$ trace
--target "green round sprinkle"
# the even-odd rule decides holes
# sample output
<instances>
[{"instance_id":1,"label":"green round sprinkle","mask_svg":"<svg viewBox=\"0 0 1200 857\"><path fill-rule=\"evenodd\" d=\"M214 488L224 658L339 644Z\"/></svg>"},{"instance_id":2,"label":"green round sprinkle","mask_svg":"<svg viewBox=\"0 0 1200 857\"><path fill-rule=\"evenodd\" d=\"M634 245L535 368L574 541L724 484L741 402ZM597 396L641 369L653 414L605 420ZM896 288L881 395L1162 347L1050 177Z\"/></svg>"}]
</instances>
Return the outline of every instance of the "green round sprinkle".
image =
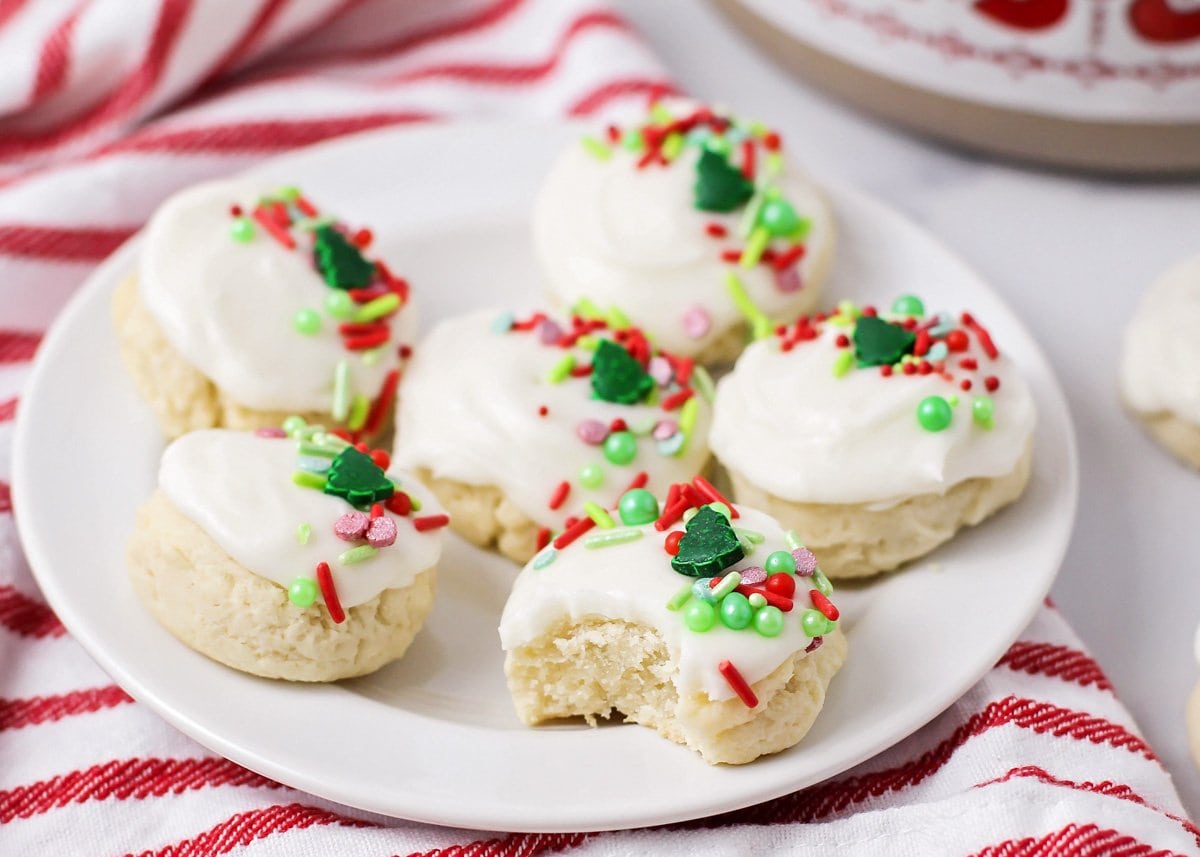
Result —
<instances>
[{"instance_id":1,"label":"green round sprinkle","mask_svg":"<svg viewBox=\"0 0 1200 857\"><path fill-rule=\"evenodd\" d=\"M746 596L736 591L725 596L720 605L720 619L725 626L735 630L740 630L749 626L753 620L755 613Z\"/></svg>"},{"instance_id":2,"label":"green round sprinkle","mask_svg":"<svg viewBox=\"0 0 1200 857\"><path fill-rule=\"evenodd\" d=\"M928 396L920 402L917 409L917 418L921 426L926 430L932 432L942 431L950 425L952 418L952 407L942 396Z\"/></svg>"},{"instance_id":3,"label":"green round sprinkle","mask_svg":"<svg viewBox=\"0 0 1200 857\"><path fill-rule=\"evenodd\" d=\"M616 465L626 465L632 462L637 454L637 439L631 432L627 431L612 432L605 440L603 446L603 451L607 460Z\"/></svg>"},{"instance_id":4,"label":"green round sprinkle","mask_svg":"<svg viewBox=\"0 0 1200 857\"><path fill-rule=\"evenodd\" d=\"M296 312L293 322L295 328L299 333L310 336L319 332L321 327L321 319L319 314L314 310L306 308Z\"/></svg>"},{"instance_id":5,"label":"green round sprinkle","mask_svg":"<svg viewBox=\"0 0 1200 857\"><path fill-rule=\"evenodd\" d=\"M959 402L959 398L957 394L951 394L946 397L947 402L953 407L957 407Z\"/></svg>"},{"instance_id":6,"label":"green round sprinkle","mask_svg":"<svg viewBox=\"0 0 1200 857\"><path fill-rule=\"evenodd\" d=\"M288 201L295 201L300 195L300 191L298 187L291 185L282 187L278 191L278 196L282 199Z\"/></svg>"},{"instance_id":7,"label":"green round sprinkle","mask_svg":"<svg viewBox=\"0 0 1200 857\"><path fill-rule=\"evenodd\" d=\"M605 478L603 468L597 464L588 464L580 469L578 476L581 485L586 488L593 489L600 487L603 483Z\"/></svg>"},{"instance_id":8,"label":"green round sprinkle","mask_svg":"<svg viewBox=\"0 0 1200 857\"><path fill-rule=\"evenodd\" d=\"M292 435L303 431L307 424L305 420L300 415L291 415L284 419L281 425L282 430L289 435Z\"/></svg>"},{"instance_id":9,"label":"green round sprinkle","mask_svg":"<svg viewBox=\"0 0 1200 857\"><path fill-rule=\"evenodd\" d=\"M759 214L759 219L762 224L772 236L779 237L791 235L799 227L800 220L794 208L785 200L781 198L775 198L764 203Z\"/></svg>"},{"instance_id":10,"label":"green round sprinkle","mask_svg":"<svg viewBox=\"0 0 1200 857\"><path fill-rule=\"evenodd\" d=\"M818 610L814 609L808 609L801 615L801 624L805 634L809 637L814 637L823 635L830 632L833 627L832 623Z\"/></svg>"},{"instance_id":11,"label":"green round sprinkle","mask_svg":"<svg viewBox=\"0 0 1200 857\"><path fill-rule=\"evenodd\" d=\"M924 304L919 298L913 295L902 295L896 298L892 306L892 311L895 315L910 317L923 317L925 312Z\"/></svg>"},{"instance_id":12,"label":"green round sprinkle","mask_svg":"<svg viewBox=\"0 0 1200 857\"><path fill-rule=\"evenodd\" d=\"M318 592L318 587L315 581L308 578L298 577L293 580L288 589L288 597L292 604L301 608L306 608L314 605Z\"/></svg>"},{"instance_id":13,"label":"green round sprinkle","mask_svg":"<svg viewBox=\"0 0 1200 857\"><path fill-rule=\"evenodd\" d=\"M990 396L979 396L974 399L972 403L972 417L974 422L978 425L985 428L990 428L993 426L994 414L994 402Z\"/></svg>"},{"instance_id":14,"label":"green round sprinkle","mask_svg":"<svg viewBox=\"0 0 1200 857\"><path fill-rule=\"evenodd\" d=\"M639 488L627 491L620 499L618 506L618 512L623 523L628 526L637 526L653 522L659 517L659 507L658 502L654 495L648 490Z\"/></svg>"},{"instance_id":15,"label":"green round sprinkle","mask_svg":"<svg viewBox=\"0 0 1200 857\"><path fill-rule=\"evenodd\" d=\"M732 520L732 512L728 506L721 502L713 502L705 505L722 515L727 520Z\"/></svg>"},{"instance_id":16,"label":"green round sprinkle","mask_svg":"<svg viewBox=\"0 0 1200 857\"><path fill-rule=\"evenodd\" d=\"M331 290L325 299L325 308L330 315L339 320L346 320L355 314L355 305L353 299L343 290Z\"/></svg>"},{"instance_id":17,"label":"green round sprinkle","mask_svg":"<svg viewBox=\"0 0 1200 857\"><path fill-rule=\"evenodd\" d=\"M717 616L716 608L711 604L705 601L694 599L684 607L684 620L687 627L691 630L697 632L705 632L709 630L715 625Z\"/></svg>"},{"instance_id":18,"label":"green round sprinkle","mask_svg":"<svg viewBox=\"0 0 1200 857\"><path fill-rule=\"evenodd\" d=\"M231 226L231 237L236 241L243 243L253 240L255 233L255 227L249 218L245 217L238 217L233 222Z\"/></svg>"},{"instance_id":19,"label":"green round sprinkle","mask_svg":"<svg viewBox=\"0 0 1200 857\"><path fill-rule=\"evenodd\" d=\"M782 573L794 574L796 570L796 562L794 557L790 552L782 550L777 550L768 555L763 566L767 574Z\"/></svg>"},{"instance_id":20,"label":"green round sprinkle","mask_svg":"<svg viewBox=\"0 0 1200 857\"><path fill-rule=\"evenodd\" d=\"M782 612L779 608L768 605L759 608L754 615L753 623L756 631L764 637L777 637L784 629L784 617Z\"/></svg>"}]
</instances>

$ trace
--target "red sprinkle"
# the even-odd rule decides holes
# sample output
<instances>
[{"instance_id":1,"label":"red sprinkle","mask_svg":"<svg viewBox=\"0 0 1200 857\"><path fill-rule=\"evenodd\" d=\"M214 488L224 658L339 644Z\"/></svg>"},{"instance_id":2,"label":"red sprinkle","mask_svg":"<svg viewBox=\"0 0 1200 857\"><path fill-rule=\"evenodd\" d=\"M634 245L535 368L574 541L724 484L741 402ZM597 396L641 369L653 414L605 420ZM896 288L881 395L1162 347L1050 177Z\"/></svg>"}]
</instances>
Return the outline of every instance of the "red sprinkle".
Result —
<instances>
[{"instance_id":1,"label":"red sprinkle","mask_svg":"<svg viewBox=\"0 0 1200 857\"><path fill-rule=\"evenodd\" d=\"M555 549L561 550L569 545L590 529L595 526L595 522L589 517L585 516L572 524L554 540L553 545Z\"/></svg>"},{"instance_id":2,"label":"red sprinkle","mask_svg":"<svg viewBox=\"0 0 1200 857\"><path fill-rule=\"evenodd\" d=\"M965 370L973 371L978 368L978 364L975 358L971 357L964 357L959 362L959 367Z\"/></svg>"},{"instance_id":3,"label":"red sprinkle","mask_svg":"<svg viewBox=\"0 0 1200 857\"><path fill-rule=\"evenodd\" d=\"M390 455L386 450L378 449L370 451L370 458L379 468L386 470L390 465Z\"/></svg>"},{"instance_id":4,"label":"red sprinkle","mask_svg":"<svg viewBox=\"0 0 1200 857\"><path fill-rule=\"evenodd\" d=\"M880 366L880 374L885 377L891 376L893 373L893 368L890 364L885 364Z\"/></svg>"},{"instance_id":5,"label":"red sprinkle","mask_svg":"<svg viewBox=\"0 0 1200 857\"><path fill-rule=\"evenodd\" d=\"M230 212L231 216L235 217L239 217L243 214L243 210L240 205L235 204L230 206Z\"/></svg>"},{"instance_id":6,"label":"red sprinkle","mask_svg":"<svg viewBox=\"0 0 1200 857\"><path fill-rule=\"evenodd\" d=\"M918 365L918 373L921 375L929 375L933 370L932 365L927 361L922 360Z\"/></svg>"},{"instance_id":7,"label":"red sprinkle","mask_svg":"<svg viewBox=\"0 0 1200 857\"><path fill-rule=\"evenodd\" d=\"M675 359L675 372L676 380L681 386L685 386L689 383L694 367L694 359L687 357L679 357Z\"/></svg>"},{"instance_id":8,"label":"red sprinkle","mask_svg":"<svg viewBox=\"0 0 1200 857\"><path fill-rule=\"evenodd\" d=\"M694 395L694 391L690 387L686 387L664 398L661 402L661 406L663 410L668 411L674 410L683 404Z\"/></svg>"},{"instance_id":9,"label":"red sprinkle","mask_svg":"<svg viewBox=\"0 0 1200 857\"><path fill-rule=\"evenodd\" d=\"M307 217L316 217L319 211L303 196L299 196L294 201L294 203L299 210Z\"/></svg>"},{"instance_id":10,"label":"red sprinkle","mask_svg":"<svg viewBox=\"0 0 1200 857\"><path fill-rule=\"evenodd\" d=\"M362 430L368 436L373 435L379 430L393 402L400 375L399 370L391 370L385 377L380 389L370 408Z\"/></svg>"},{"instance_id":11,"label":"red sprinkle","mask_svg":"<svg viewBox=\"0 0 1200 857\"><path fill-rule=\"evenodd\" d=\"M381 517L383 514L383 506L379 503L375 503L371 505L370 513L370 517L373 519Z\"/></svg>"},{"instance_id":12,"label":"red sprinkle","mask_svg":"<svg viewBox=\"0 0 1200 857\"><path fill-rule=\"evenodd\" d=\"M373 234L371 230L367 228L361 228L353 234L352 241L357 248L364 249L368 247L373 242Z\"/></svg>"},{"instance_id":13,"label":"red sprinkle","mask_svg":"<svg viewBox=\"0 0 1200 857\"><path fill-rule=\"evenodd\" d=\"M963 379L960 383L960 388L965 392L971 390L973 385L971 379Z\"/></svg>"},{"instance_id":14,"label":"red sprinkle","mask_svg":"<svg viewBox=\"0 0 1200 857\"><path fill-rule=\"evenodd\" d=\"M794 575L784 572L779 572L769 576L765 582L765 587L770 591L787 598L792 598L795 593L796 584Z\"/></svg>"},{"instance_id":15,"label":"red sprinkle","mask_svg":"<svg viewBox=\"0 0 1200 857\"><path fill-rule=\"evenodd\" d=\"M679 500L681 495L681 487L679 483L672 483L669 487L666 499L664 504L664 508L669 507Z\"/></svg>"},{"instance_id":16,"label":"red sprinkle","mask_svg":"<svg viewBox=\"0 0 1200 857\"><path fill-rule=\"evenodd\" d=\"M735 590L748 597L756 593L762 595L771 606L775 606L783 612L791 612L794 606L792 599L777 592L759 585L740 584Z\"/></svg>"},{"instance_id":17,"label":"red sprinkle","mask_svg":"<svg viewBox=\"0 0 1200 857\"><path fill-rule=\"evenodd\" d=\"M290 233L275 221L261 205L254 209L252 216L274 239L288 249L294 249L296 245L294 240Z\"/></svg>"},{"instance_id":18,"label":"red sprinkle","mask_svg":"<svg viewBox=\"0 0 1200 857\"><path fill-rule=\"evenodd\" d=\"M317 580L327 609L331 619L336 624L341 624L345 619L345 614L338 598L332 577L330 567L327 562L320 562L316 567Z\"/></svg>"},{"instance_id":19,"label":"red sprinkle","mask_svg":"<svg viewBox=\"0 0 1200 857\"><path fill-rule=\"evenodd\" d=\"M723 251L720 255L722 261L731 263L739 261L743 251L736 249L728 249Z\"/></svg>"},{"instance_id":20,"label":"red sprinkle","mask_svg":"<svg viewBox=\"0 0 1200 857\"><path fill-rule=\"evenodd\" d=\"M692 484L701 497L709 502L718 502L723 504L731 510L731 517L736 520L740 515L736 507L729 501L709 482L704 477L697 475L693 480Z\"/></svg>"},{"instance_id":21,"label":"red sprinkle","mask_svg":"<svg viewBox=\"0 0 1200 857\"><path fill-rule=\"evenodd\" d=\"M763 136L762 141L764 148L768 151L774 152L779 150L781 146L781 140L779 134L774 131L769 131Z\"/></svg>"},{"instance_id":22,"label":"red sprinkle","mask_svg":"<svg viewBox=\"0 0 1200 857\"><path fill-rule=\"evenodd\" d=\"M338 333L344 336L353 336L383 333L387 333L389 329L387 324L378 321L366 323L342 323L338 325Z\"/></svg>"},{"instance_id":23,"label":"red sprinkle","mask_svg":"<svg viewBox=\"0 0 1200 857\"><path fill-rule=\"evenodd\" d=\"M374 262L377 275L382 279L387 286L389 290L397 294L401 299L402 303L407 302L410 290L408 282L404 278L397 277L393 274L383 261L378 260Z\"/></svg>"},{"instance_id":24,"label":"red sprinkle","mask_svg":"<svg viewBox=\"0 0 1200 857\"><path fill-rule=\"evenodd\" d=\"M837 621L840 615L840 613L834 604L824 595L819 590L813 589L808 592L813 605L830 621Z\"/></svg>"},{"instance_id":25,"label":"red sprinkle","mask_svg":"<svg viewBox=\"0 0 1200 857\"><path fill-rule=\"evenodd\" d=\"M947 333L945 337L945 342L948 349L952 352L961 352L966 350L969 346L969 339L964 331L955 329Z\"/></svg>"},{"instance_id":26,"label":"red sprinkle","mask_svg":"<svg viewBox=\"0 0 1200 857\"><path fill-rule=\"evenodd\" d=\"M750 686L729 660L723 660L718 665L718 670L743 703L749 708L755 708L758 704L758 699Z\"/></svg>"},{"instance_id":27,"label":"red sprinkle","mask_svg":"<svg viewBox=\"0 0 1200 857\"><path fill-rule=\"evenodd\" d=\"M667 535L664 542L664 549L670 555L674 556L678 554L679 550L679 543L685 533L676 529Z\"/></svg>"},{"instance_id":28,"label":"red sprinkle","mask_svg":"<svg viewBox=\"0 0 1200 857\"><path fill-rule=\"evenodd\" d=\"M414 527L417 531L422 532L443 527L449 524L450 520L449 516L445 514L437 514L413 518L412 521Z\"/></svg>"},{"instance_id":29,"label":"red sprinkle","mask_svg":"<svg viewBox=\"0 0 1200 857\"><path fill-rule=\"evenodd\" d=\"M555 489L549 501L549 509L556 510L562 506L570 492L570 483L566 481L561 481Z\"/></svg>"},{"instance_id":30,"label":"red sprinkle","mask_svg":"<svg viewBox=\"0 0 1200 857\"><path fill-rule=\"evenodd\" d=\"M549 408L545 405L541 405L538 409L538 414L543 417L547 416L549 412Z\"/></svg>"},{"instance_id":31,"label":"red sprinkle","mask_svg":"<svg viewBox=\"0 0 1200 857\"><path fill-rule=\"evenodd\" d=\"M548 545L550 541L551 533L550 529L546 527L542 527L537 530L536 545L536 550L540 551Z\"/></svg>"},{"instance_id":32,"label":"red sprinkle","mask_svg":"<svg viewBox=\"0 0 1200 857\"><path fill-rule=\"evenodd\" d=\"M727 234L727 230L725 226L715 221L706 224L706 233L710 236L716 238L724 238Z\"/></svg>"},{"instance_id":33,"label":"red sprinkle","mask_svg":"<svg viewBox=\"0 0 1200 857\"><path fill-rule=\"evenodd\" d=\"M644 471L641 471L633 478L627 487L622 493L622 496L629 491L642 488L648 483L648 473Z\"/></svg>"},{"instance_id":34,"label":"red sprinkle","mask_svg":"<svg viewBox=\"0 0 1200 857\"><path fill-rule=\"evenodd\" d=\"M686 510L692 506L690 500L685 497L666 507L659 518L655 523L654 526L657 531L664 531L675 524Z\"/></svg>"},{"instance_id":35,"label":"red sprinkle","mask_svg":"<svg viewBox=\"0 0 1200 857\"><path fill-rule=\"evenodd\" d=\"M754 182L756 167L754 142L750 139L744 139L741 146L743 158L742 171L746 178Z\"/></svg>"},{"instance_id":36,"label":"red sprinkle","mask_svg":"<svg viewBox=\"0 0 1200 857\"><path fill-rule=\"evenodd\" d=\"M1000 386L1000 380L995 376L987 376L984 380L985 389L989 392L995 392Z\"/></svg>"},{"instance_id":37,"label":"red sprinkle","mask_svg":"<svg viewBox=\"0 0 1200 857\"><path fill-rule=\"evenodd\" d=\"M903 370L902 370L905 375L911 375L915 374L917 370L915 364L910 362L903 364Z\"/></svg>"},{"instance_id":38,"label":"red sprinkle","mask_svg":"<svg viewBox=\"0 0 1200 857\"><path fill-rule=\"evenodd\" d=\"M931 345L931 338L926 330L920 330L917 334L913 352L915 356L923 356L927 354Z\"/></svg>"},{"instance_id":39,"label":"red sprinkle","mask_svg":"<svg viewBox=\"0 0 1200 857\"><path fill-rule=\"evenodd\" d=\"M345 336L343 338L343 346L349 350L356 351L367 350L382 345L386 343L390 335L389 331L384 330L374 333Z\"/></svg>"},{"instance_id":40,"label":"red sprinkle","mask_svg":"<svg viewBox=\"0 0 1200 857\"><path fill-rule=\"evenodd\" d=\"M772 264L776 271L784 271L804 257L806 250L805 246L801 244L796 244L787 249L787 250L776 256Z\"/></svg>"},{"instance_id":41,"label":"red sprinkle","mask_svg":"<svg viewBox=\"0 0 1200 857\"><path fill-rule=\"evenodd\" d=\"M844 334L838 334L835 340L835 345L839 348L847 348L850 344L849 338Z\"/></svg>"},{"instance_id":42,"label":"red sprinkle","mask_svg":"<svg viewBox=\"0 0 1200 857\"><path fill-rule=\"evenodd\" d=\"M589 375L592 370L591 364L582 364L584 365L575 366L570 373L572 377L583 377Z\"/></svg>"},{"instance_id":43,"label":"red sprinkle","mask_svg":"<svg viewBox=\"0 0 1200 857\"><path fill-rule=\"evenodd\" d=\"M534 313L531 317L522 321L517 321L512 324L511 330L518 331L529 331L541 324L546 318L545 313L539 311Z\"/></svg>"}]
</instances>

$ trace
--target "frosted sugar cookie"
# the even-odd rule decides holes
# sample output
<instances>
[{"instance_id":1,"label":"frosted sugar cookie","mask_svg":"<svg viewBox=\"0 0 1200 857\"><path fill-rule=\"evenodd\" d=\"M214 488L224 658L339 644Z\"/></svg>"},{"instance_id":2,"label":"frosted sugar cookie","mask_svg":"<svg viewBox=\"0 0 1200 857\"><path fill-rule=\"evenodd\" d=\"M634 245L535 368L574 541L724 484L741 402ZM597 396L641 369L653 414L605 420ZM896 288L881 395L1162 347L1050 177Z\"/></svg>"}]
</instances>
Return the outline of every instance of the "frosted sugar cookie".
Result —
<instances>
[{"instance_id":1,"label":"frosted sugar cookie","mask_svg":"<svg viewBox=\"0 0 1200 857\"><path fill-rule=\"evenodd\" d=\"M592 724L615 713L695 750L709 763L741 764L795 745L808 731L824 704L826 689L846 657L846 644L828 583L811 552L767 514L742 506L707 502L713 487L699 478L694 484L672 485L661 510L655 496L640 488L624 493L614 520L574 539L545 548L521 571L506 605L499 630L506 657L505 670L517 713L528 724L581 715Z\"/></svg>"},{"instance_id":2,"label":"frosted sugar cookie","mask_svg":"<svg viewBox=\"0 0 1200 857\"><path fill-rule=\"evenodd\" d=\"M297 427L291 439L281 431L263 430L256 434L207 429L183 436L168 447L161 461L157 491L139 511L126 554L131 581L146 607L174 635L199 652L239 670L266 677L302 681L328 681L368 673L403 655L431 609L446 517L430 493L411 476L385 474L386 453L353 447L333 435Z\"/></svg>"},{"instance_id":3,"label":"frosted sugar cookie","mask_svg":"<svg viewBox=\"0 0 1200 857\"><path fill-rule=\"evenodd\" d=\"M671 482L697 474L709 459L706 441L710 411L711 379L694 361L655 349L639 330L625 326L624 319L575 316L561 321L539 311L523 318L487 311L440 322L420 345L402 383L394 456L398 465L416 471L451 513L456 530L477 544L494 547L521 563L558 533L603 518L628 486L662 492Z\"/></svg>"},{"instance_id":4,"label":"frosted sugar cookie","mask_svg":"<svg viewBox=\"0 0 1200 857\"><path fill-rule=\"evenodd\" d=\"M1200 328L1200 260L1199 256L1184 261L1169 269L1146 293L1126 329L1119 379L1121 396L1126 406L1155 438L1178 457L1194 467L1200 468L1200 342L1195 334Z\"/></svg>"},{"instance_id":5,"label":"frosted sugar cookie","mask_svg":"<svg viewBox=\"0 0 1200 857\"><path fill-rule=\"evenodd\" d=\"M926 313L919 298L904 295L886 312L844 301L833 315L804 316L749 347L718 387L710 444L730 474L735 499L767 511L795 530L822 559L822 566L831 577L863 576L894 568L950 539L962 526L976 524L1020 495L1029 477L1035 410L1028 388L1013 362L1000 352L987 330L970 314Z\"/></svg>"},{"instance_id":6,"label":"frosted sugar cookie","mask_svg":"<svg viewBox=\"0 0 1200 857\"><path fill-rule=\"evenodd\" d=\"M534 244L554 302L566 307L615 305L665 349L710 363L732 361L750 336L767 336L773 320L790 318L815 306L832 260L835 226L823 193L785 157L780 135L764 126L692 102L672 99L655 105L643 121L587 138L563 152L544 181L533 215Z\"/></svg>"},{"instance_id":7,"label":"frosted sugar cookie","mask_svg":"<svg viewBox=\"0 0 1200 857\"><path fill-rule=\"evenodd\" d=\"M115 292L113 310L122 355L141 394L148 400L168 437L205 427L255 428L276 425L293 413L369 437L388 424L399 367L412 329L408 285L368 252L372 237L368 229L353 230L318 208L295 188L270 189L257 182L241 179L201 184L177 194L160 207L145 230L138 269Z\"/></svg>"}]
</instances>

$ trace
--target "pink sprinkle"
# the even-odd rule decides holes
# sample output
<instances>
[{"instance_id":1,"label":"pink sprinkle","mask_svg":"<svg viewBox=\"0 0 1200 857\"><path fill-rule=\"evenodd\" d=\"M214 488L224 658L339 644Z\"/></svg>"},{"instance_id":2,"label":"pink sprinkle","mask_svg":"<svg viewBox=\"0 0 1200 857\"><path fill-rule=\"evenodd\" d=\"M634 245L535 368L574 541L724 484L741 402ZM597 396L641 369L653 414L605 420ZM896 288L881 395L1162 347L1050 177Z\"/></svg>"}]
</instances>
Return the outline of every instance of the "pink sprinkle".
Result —
<instances>
[{"instance_id":1,"label":"pink sprinkle","mask_svg":"<svg viewBox=\"0 0 1200 857\"><path fill-rule=\"evenodd\" d=\"M797 548L791 552L796 562L796 574L802 576L811 576L818 565L816 558L812 552L806 548Z\"/></svg>"},{"instance_id":2,"label":"pink sprinkle","mask_svg":"<svg viewBox=\"0 0 1200 857\"><path fill-rule=\"evenodd\" d=\"M685 333L690 337L696 339L700 338L707 334L711 326L711 319L708 313L699 305L694 305L683 313L681 320Z\"/></svg>"},{"instance_id":3,"label":"pink sprinkle","mask_svg":"<svg viewBox=\"0 0 1200 857\"><path fill-rule=\"evenodd\" d=\"M657 440L667 440L674 436L678 429L678 424L673 420L661 420L655 426L653 432L653 437Z\"/></svg>"},{"instance_id":4,"label":"pink sprinkle","mask_svg":"<svg viewBox=\"0 0 1200 857\"><path fill-rule=\"evenodd\" d=\"M656 356L650 359L648 367L648 372L659 386L665 386L672 378L674 373L671 364L664 358L660 356Z\"/></svg>"},{"instance_id":5,"label":"pink sprinkle","mask_svg":"<svg viewBox=\"0 0 1200 857\"><path fill-rule=\"evenodd\" d=\"M609 433L608 426L598 420L592 419L586 419L577 424L576 428L576 432L579 438L590 445L598 445L604 442Z\"/></svg>"},{"instance_id":6,"label":"pink sprinkle","mask_svg":"<svg viewBox=\"0 0 1200 857\"><path fill-rule=\"evenodd\" d=\"M395 522L390 518L385 516L371 520L370 525L365 534L367 542L371 547L380 548L391 546L397 539L397 528Z\"/></svg>"},{"instance_id":7,"label":"pink sprinkle","mask_svg":"<svg viewBox=\"0 0 1200 857\"><path fill-rule=\"evenodd\" d=\"M362 512L357 511L344 514L338 518L334 525L334 532L337 537L346 541L355 541L362 538L366 534L371 523L370 517Z\"/></svg>"},{"instance_id":8,"label":"pink sprinkle","mask_svg":"<svg viewBox=\"0 0 1200 857\"><path fill-rule=\"evenodd\" d=\"M781 271L775 271L775 283L778 290L785 293L789 293L800 291L803 287L803 282L799 273L798 266L792 265Z\"/></svg>"},{"instance_id":9,"label":"pink sprinkle","mask_svg":"<svg viewBox=\"0 0 1200 857\"><path fill-rule=\"evenodd\" d=\"M545 319L538 325L538 335L541 343L547 345L557 344L563 335L563 331L560 325L549 319Z\"/></svg>"},{"instance_id":10,"label":"pink sprinkle","mask_svg":"<svg viewBox=\"0 0 1200 857\"><path fill-rule=\"evenodd\" d=\"M287 437L286 432L279 428L261 428L254 431L255 436L267 438L283 438Z\"/></svg>"},{"instance_id":11,"label":"pink sprinkle","mask_svg":"<svg viewBox=\"0 0 1200 857\"><path fill-rule=\"evenodd\" d=\"M806 653L810 653L818 649L823 643L823 636L815 636L805 650Z\"/></svg>"},{"instance_id":12,"label":"pink sprinkle","mask_svg":"<svg viewBox=\"0 0 1200 857\"><path fill-rule=\"evenodd\" d=\"M741 571L741 579L743 584L752 585L763 583L767 580L767 575L764 568L757 566L752 566Z\"/></svg>"}]
</instances>

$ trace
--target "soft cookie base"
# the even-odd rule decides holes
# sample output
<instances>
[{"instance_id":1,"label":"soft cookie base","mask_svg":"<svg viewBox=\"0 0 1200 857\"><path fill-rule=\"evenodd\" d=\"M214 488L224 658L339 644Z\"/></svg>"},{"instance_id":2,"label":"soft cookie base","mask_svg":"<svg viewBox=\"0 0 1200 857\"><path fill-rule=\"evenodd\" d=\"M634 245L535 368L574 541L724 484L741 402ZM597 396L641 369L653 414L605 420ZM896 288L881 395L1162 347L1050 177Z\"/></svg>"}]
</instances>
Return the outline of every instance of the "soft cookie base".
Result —
<instances>
[{"instance_id":1,"label":"soft cookie base","mask_svg":"<svg viewBox=\"0 0 1200 857\"><path fill-rule=\"evenodd\" d=\"M840 629L825 637L823 645L810 655L798 652L752 686L760 704L751 710L737 697L713 702L702 691L680 699L675 682L677 671L661 635L651 627L636 622L592 616L577 622L566 619L533 641L507 653L505 670L517 715L528 724L581 715L591 724L617 713L699 753L709 764L743 764L796 745L807 733L821 710L829 682L845 660L847 644Z\"/></svg>"},{"instance_id":2,"label":"soft cookie base","mask_svg":"<svg viewBox=\"0 0 1200 857\"><path fill-rule=\"evenodd\" d=\"M121 354L139 392L150 404L164 433L172 439L195 430L219 427L245 430L280 426L289 412L250 409L231 400L216 384L185 360L166 338L139 296L137 275L131 275L121 282L113 292L112 315ZM327 420L328 414L300 413L306 422L319 424Z\"/></svg>"},{"instance_id":3,"label":"soft cookie base","mask_svg":"<svg viewBox=\"0 0 1200 857\"><path fill-rule=\"evenodd\" d=\"M919 494L887 508L873 508L871 504L839 504L799 503L782 499L751 484L743 475L729 470L735 501L768 512L786 528L794 529L820 560L820 568L830 578L864 577L895 569L903 563L926 554L953 537L961 527L975 525L1020 496L1031 474L1032 448L1027 448L1012 472L1001 477L965 479L942 494Z\"/></svg>"},{"instance_id":4,"label":"soft cookie base","mask_svg":"<svg viewBox=\"0 0 1200 857\"><path fill-rule=\"evenodd\" d=\"M1148 433L1164 447L1178 458L1196 469L1200 469L1200 425L1188 421L1170 411L1163 411L1151 413L1136 410L1127 405L1128 410L1136 417Z\"/></svg>"},{"instance_id":5,"label":"soft cookie base","mask_svg":"<svg viewBox=\"0 0 1200 857\"><path fill-rule=\"evenodd\" d=\"M429 488L449 515L451 529L474 544L487 549L493 549L523 565L535 555L539 525L518 509L497 486L489 485L476 485L434 476L427 468L417 468L416 473L418 480Z\"/></svg>"},{"instance_id":6,"label":"soft cookie base","mask_svg":"<svg viewBox=\"0 0 1200 857\"><path fill-rule=\"evenodd\" d=\"M291 605L286 589L242 567L159 491L139 509L134 530L127 547L127 565L132 585L146 607L162 625L187 645L221 663L258 676L308 682L330 681L370 673L404 654L432 609L436 582L436 567L421 572L408 587L386 590L371 600L347 609L345 622L335 625L320 603L304 610Z\"/></svg>"}]
</instances>

